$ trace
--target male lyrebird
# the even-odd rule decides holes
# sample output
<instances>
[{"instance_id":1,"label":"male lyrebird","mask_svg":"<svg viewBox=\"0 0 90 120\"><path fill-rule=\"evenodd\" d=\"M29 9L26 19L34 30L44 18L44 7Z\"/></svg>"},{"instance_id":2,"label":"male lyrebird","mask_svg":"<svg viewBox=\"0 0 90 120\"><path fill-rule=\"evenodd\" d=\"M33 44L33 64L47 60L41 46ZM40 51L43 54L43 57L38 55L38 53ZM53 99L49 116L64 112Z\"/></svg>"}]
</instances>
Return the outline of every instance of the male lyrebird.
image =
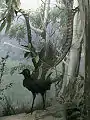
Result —
<instances>
[{"instance_id":1,"label":"male lyrebird","mask_svg":"<svg viewBox=\"0 0 90 120\"><path fill-rule=\"evenodd\" d=\"M25 69L19 74L23 74L24 75L23 86L27 88L28 90L32 92L33 98L33 100L31 110L31 114L33 110L34 101L36 97L36 94L40 93L42 97L43 101L43 109L45 109L45 98L46 92L48 89L49 91L52 83L57 81L58 80L51 81L50 79L44 80L35 80L31 77L29 69Z\"/></svg>"}]
</instances>

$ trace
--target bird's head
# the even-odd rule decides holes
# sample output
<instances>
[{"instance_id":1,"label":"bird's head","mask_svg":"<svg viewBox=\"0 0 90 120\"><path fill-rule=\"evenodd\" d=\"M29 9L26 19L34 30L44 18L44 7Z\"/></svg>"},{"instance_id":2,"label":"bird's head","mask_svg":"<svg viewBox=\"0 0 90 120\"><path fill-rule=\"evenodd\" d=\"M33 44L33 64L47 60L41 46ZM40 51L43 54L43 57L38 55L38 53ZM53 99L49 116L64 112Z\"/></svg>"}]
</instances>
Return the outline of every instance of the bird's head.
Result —
<instances>
[{"instance_id":1,"label":"bird's head","mask_svg":"<svg viewBox=\"0 0 90 120\"><path fill-rule=\"evenodd\" d=\"M24 75L26 77L30 76L30 70L29 69L25 69L20 73L18 73Z\"/></svg>"}]
</instances>

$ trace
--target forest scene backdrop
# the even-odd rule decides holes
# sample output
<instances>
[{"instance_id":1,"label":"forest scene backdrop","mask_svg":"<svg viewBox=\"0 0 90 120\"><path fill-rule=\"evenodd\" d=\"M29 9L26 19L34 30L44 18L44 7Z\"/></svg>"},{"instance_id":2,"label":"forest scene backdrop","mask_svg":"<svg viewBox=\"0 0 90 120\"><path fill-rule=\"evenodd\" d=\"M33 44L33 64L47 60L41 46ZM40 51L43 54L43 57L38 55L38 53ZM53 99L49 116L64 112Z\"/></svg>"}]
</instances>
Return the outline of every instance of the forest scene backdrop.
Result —
<instances>
[{"instance_id":1,"label":"forest scene backdrop","mask_svg":"<svg viewBox=\"0 0 90 120\"><path fill-rule=\"evenodd\" d=\"M72 120L70 119L80 120L84 119L85 120L86 110L89 105L89 97L88 93L89 89L89 54L88 54L90 47L88 47L89 43L88 39L89 35L88 36L89 26L89 19L88 15L89 11L89 3L86 1L80 0L82 1L76 0L40 0L40 4L38 8L34 10L30 9L26 10L23 8L21 8L21 0L0 0L0 116L7 116L19 114L24 113L31 108L33 98L31 92L26 89L23 85L23 81L24 77L18 73L27 68L30 70L31 77L35 80L40 80L45 81L43 80L57 81L53 83L52 82L50 90L47 91L46 96L46 108L51 107L56 104L63 105L66 111L61 119L65 120ZM42 109L42 97L39 95L36 96L34 107L34 111ZM57 107L55 109L57 112Z\"/></svg>"}]
</instances>

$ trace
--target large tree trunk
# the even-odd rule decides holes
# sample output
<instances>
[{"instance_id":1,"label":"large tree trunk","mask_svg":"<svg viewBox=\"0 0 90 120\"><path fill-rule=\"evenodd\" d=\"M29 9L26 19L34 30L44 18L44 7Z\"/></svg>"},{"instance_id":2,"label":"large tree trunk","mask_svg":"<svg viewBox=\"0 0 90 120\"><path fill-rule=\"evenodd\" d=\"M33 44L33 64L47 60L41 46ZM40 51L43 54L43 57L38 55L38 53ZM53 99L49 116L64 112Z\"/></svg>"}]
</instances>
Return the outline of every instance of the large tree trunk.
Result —
<instances>
[{"instance_id":1,"label":"large tree trunk","mask_svg":"<svg viewBox=\"0 0 90 120\"><path fill-rule=\"evenodd\" d=\"M86 52L85 61L85 90L84 88L85 95L84 93L85 99L86 109L85 110L87 111L87 115L85 119L88 120L90 120L90 52L89 54L90 50L90 0L86 1L88 0L85 0L84 4L81 4L84 6L85 10L85 39L86 37L85 42L85 54Z\"/></svg>"},{"instance_id":2,"label":"large tree trunk","mask_svg":"<svg viewBox=\"0 0 90 120\"><path fill-rule=\"evenodd\" d=\"M90 52L89 54L90 50L90 0L78 0L80 8L81 18L84 31L85 30L84 34L85 32L84 36L85 50L85 77L84 92L84 98L85 102L84 105L85 103L84 112L84 120L90 120Z\"/></svg>"},{"instance_id":3,"label":"large tree trunk","mask_svg":"<svg viewBox=\"0 0 90 120\"><path fill-rule=\"evenodd\" d=\"M67 82L67 86L69 84L69 80L76 80L74 78L78 76L80 61L81 51L82 45L82 41L81 43L83 35L82 37L81 35L81 25L80 14L81 13L77 12L74 17L73 28L73 36L72 45L70 51L70 59L68 67L68 71ZM74 2L73 6L76 7L78 6L78 1L76 0L74 0Z\"/></svg>"}]
</instances>

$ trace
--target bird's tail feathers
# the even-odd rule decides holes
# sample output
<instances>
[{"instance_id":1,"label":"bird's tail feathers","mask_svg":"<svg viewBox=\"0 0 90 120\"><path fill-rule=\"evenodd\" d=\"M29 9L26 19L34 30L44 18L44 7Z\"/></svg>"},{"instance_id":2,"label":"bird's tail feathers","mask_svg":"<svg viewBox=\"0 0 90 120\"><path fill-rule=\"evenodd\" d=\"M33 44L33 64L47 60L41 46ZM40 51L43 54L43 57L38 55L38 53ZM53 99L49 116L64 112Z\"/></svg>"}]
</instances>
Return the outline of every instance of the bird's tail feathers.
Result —
<instances>
[{"instance_id":1,"label":"bird's tail feathers","mask_svg":"<svg viewBox=\"0 0 90 120\"><path fill-rule=\"evenodd\" d=\"M47 80L49 80L52 73L53 72L49 73L49 74L46 79Z\"/></svg>"},{"instance_id":2,"label":"bird's tail feathers","mask_svg":"<svg viewBox=\"0 0 90 120\"><path fill-rule=\"evenodd\" d=\"M62 80L63 76L64 75L60 75L60 76L55 78L55 79L50 82L53 83L54 83L58 81L59 82Z\"/></svg>"}]
</instances>

